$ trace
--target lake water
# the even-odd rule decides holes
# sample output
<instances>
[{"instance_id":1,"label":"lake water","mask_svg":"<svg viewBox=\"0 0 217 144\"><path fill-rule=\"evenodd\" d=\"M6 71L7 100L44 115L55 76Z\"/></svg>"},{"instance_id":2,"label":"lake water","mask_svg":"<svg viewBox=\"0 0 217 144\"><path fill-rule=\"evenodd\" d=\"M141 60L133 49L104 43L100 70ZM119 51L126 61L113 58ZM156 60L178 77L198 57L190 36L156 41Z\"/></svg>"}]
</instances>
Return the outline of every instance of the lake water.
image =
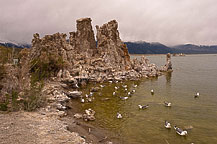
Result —
<instances>
[{"instance_id":1,"label":"lake water","mask_svg":"<svg viewBox=\"0 0 217 144\"><path fill-rule=\"evenodd\" d=\"M106 86L99 92L94 94L95 100L91 103L82 104L82 109L91 108L96 111L96 120L92 123L114 133L114 138L119 139L120 143L127 144L188 144L192 143L199 144L217 144L217 57L216 53L211 55L189 55L181 57L172 57L172 62L174 71L170 74L165 75L152 79L146 79L138 81L130 81L121 83L105 84ZM130 90L134 90L133 85L137 84L136 92L127 100L123 101L118 97L127 95L123 88L118 89L116 96L112 95L115 86L123 86L121 85L126 84ZM176 125L181 128L190 128L187 136L179 136L172 127L171 131L164 127L164 120L168 120L172 126ZM159 66L165 64L166 59L166 55L158 55L156 56L147 56L148 59ZM139 110L138 105L140 104L149 104L149 108L144 110ZM165 107L163 103L165 100L172 103L172 108ZM117 119L116 115L118 111L123 115L123 119ZM197 99L193 98L196 92L200 92L200 97ZM150 90L154 90L155 94L151 95ZM88 93L90 85L84 92ZM107 100L104 98L110 98Z\"/></svg>"}]
</instances>

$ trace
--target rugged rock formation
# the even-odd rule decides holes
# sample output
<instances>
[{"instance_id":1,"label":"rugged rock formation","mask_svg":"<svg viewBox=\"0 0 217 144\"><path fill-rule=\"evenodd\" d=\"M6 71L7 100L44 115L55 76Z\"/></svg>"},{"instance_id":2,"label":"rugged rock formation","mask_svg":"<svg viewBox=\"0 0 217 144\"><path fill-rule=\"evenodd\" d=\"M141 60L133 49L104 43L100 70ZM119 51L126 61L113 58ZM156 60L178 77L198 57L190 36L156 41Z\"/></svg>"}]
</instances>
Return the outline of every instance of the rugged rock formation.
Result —
<instances>
[{"instance_id":1,"label":"rugged rock formation","mask_svg":"<svg viewBox=\"0 0 217 144\"><path fill-rule=\"evenodd\" d=\"M173 71L172 68L171 58L171 54L169 52L166 56L166 64L162 67L161 67L160 71L165 72L172 72Z\"/></svg>"},{"instance_id":2,"label":"rugged rock formation","mask_svg":"<svg viewBox=\"0 0 217 144\"><path fill-rule=\"evenodd\" d=\"M49 65L53 64L52 70L53 72L52 76L56 76L58 70L58 80L66 81L73 78L80 82L94 81L101 82L109 80L117 80L136 79L141 77L154 76L158 76L160 73L156 66L152 64L148 64L148 61L143 57L139 62L136 60L130 62L130 57L126 46L121 40L119 36L118 27L118 23L114 20L111 21L105 24L100 27L96 25L97 33L97 46L95 41L90 18L84 18L77 20L77 32L70 32L69 42L67 42L65 34L61 34L57 33L53 35L48 35L41 39L40 39L38 34L35 34L32 43L33 47L30 55L32 61L37 58L45 60L42 61ZM55 61L55 64L51 63ZM34 71L34 64L33 69Z\"/></svg>"},{"instance_id":3,"label":"rugged rock formation","mask_svg":"<svg viewBox=\"0 0 217 144\"><path fill-rule=\"evenodd\" d=\"M69 40L70 44L77 54L82 54L84 57L89 58L93 56L97 53L96 46L96 42L94 37L94 33L92 29L91 20L90 18L81 18L76 21L77 23L77 31L75 32L70 32L70 36Z\"/></svg>"},{"instance_id":4,"label":"rugged rock formation","mask_svg":"<svg viewBox=\"0 0 217 144\"><path fill-rule=\"evenodd\" d=\"M121 40L119 36L119 33L117 29L118 27L118 25L117 21L113 20L109 22L100 27L98 26L96 26L97 32L97 40L98 44L97 46L98 50L101 55L101 56L105 61L106 63L115 68L121 70L126 70L128 66L128 70L129 69L130 63L130 58L127 47L126 46Z\"/></svg>"}]
</instances>

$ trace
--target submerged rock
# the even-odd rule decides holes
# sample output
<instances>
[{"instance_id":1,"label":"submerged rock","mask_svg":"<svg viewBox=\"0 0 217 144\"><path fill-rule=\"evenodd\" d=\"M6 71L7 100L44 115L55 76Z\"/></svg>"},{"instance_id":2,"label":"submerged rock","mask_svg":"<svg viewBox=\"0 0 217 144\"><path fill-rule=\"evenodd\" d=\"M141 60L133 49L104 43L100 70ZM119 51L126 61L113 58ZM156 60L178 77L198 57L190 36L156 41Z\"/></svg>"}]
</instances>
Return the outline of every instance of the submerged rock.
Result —
<instances>
[{"instance_id":1,"label":"submerged rock","mask_svg":"<svg viewBox=\"0 0 217 144\"><path fill-rule=\"evenodd\" d=\"M83 119L86 121L91 121L95 120L95 111L89 108L90 109L86 109L85 112L85 114L83 114Z\"/></svg>"}]
</instances>

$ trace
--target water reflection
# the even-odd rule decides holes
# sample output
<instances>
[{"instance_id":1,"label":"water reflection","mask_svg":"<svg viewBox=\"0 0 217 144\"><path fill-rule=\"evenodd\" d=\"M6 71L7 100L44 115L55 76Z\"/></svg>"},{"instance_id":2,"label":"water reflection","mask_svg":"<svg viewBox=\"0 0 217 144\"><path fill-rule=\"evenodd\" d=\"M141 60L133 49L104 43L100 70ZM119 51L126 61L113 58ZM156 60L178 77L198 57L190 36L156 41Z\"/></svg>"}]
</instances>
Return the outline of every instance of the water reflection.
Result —
<instances>
[{"instance_id":1,"label":"water reflection","mask_svg":"<svg viewBox=\"0 0 217 144\"><path fill-rule=\"evenodd\" d=\"M165 75L166 80L167 84L170 84L171 82L172 72L167 72Z\"/></svg>"}]
</instances>

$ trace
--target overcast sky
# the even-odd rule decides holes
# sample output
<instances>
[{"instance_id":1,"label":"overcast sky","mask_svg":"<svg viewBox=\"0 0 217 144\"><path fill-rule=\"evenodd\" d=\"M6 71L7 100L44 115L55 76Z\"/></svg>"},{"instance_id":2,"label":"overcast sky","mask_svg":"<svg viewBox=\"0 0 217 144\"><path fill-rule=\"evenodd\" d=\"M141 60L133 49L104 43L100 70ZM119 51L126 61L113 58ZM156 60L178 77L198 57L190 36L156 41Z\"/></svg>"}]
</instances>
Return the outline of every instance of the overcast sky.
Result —
<instances>
[{"instance_id":1,"label":"overcast sky","mask_svg":"<svg viewBox=\"0 0 217 144\"><path fill-rule=\"evenodd\" d=\"M124 41L136 41L159 42L168 45L191 43L205 45L217 44L217 0L0 0L0 40L8 40L15 41L19 43L31 43L32 35L37 32L42 36L59 32L67 33L76 30L76 19L84 17L90 17L92 20L92 24L95 32L95 25L101 25L111 20L116 19L119 24L119 31L121 35L121 39Z\"/></svg>"}]
</instances>

